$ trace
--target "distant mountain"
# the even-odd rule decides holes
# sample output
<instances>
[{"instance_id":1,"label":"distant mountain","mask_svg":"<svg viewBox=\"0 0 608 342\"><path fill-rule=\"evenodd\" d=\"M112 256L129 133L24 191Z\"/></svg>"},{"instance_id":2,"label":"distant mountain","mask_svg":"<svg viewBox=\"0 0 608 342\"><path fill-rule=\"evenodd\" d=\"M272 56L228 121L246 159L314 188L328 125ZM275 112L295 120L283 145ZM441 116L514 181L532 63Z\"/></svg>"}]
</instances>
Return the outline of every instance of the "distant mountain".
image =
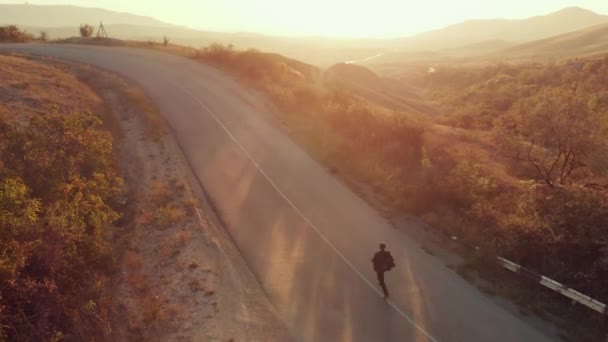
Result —
<instances>
[{"instance_id":1,"label":"distant mountain","mask_svg":"<svg viewBox=\"0 0 608 342\"><path fill-rule=\"evenodd\" d=\"M608 23L606 24L598 25L581 30L540 40L534 41L511 47L494 54L498 56L517 58L549 58L572 57L582 57L608 53Z\"/></svg>"},{"instance_id":2,"label":"distant mountain","mask_svg":"<svg viewBox=\"0 0 608 342\"><path fill-rule=\"evenodd\" d=\"M127 24L137 26L162 27L175 26L152 18L126 13L121 13L98 8L88 8L72 6L54 5L37 5L21 4L17 5L7 4L9 5L0 4L0 25L13 24L26 27L44 27L48 28L55 27L77 26L84 23L95 25L102 21L104 25L121 24Z\"/></svg>"},{"instance_id":3,"label":"distant mountain","mask_svg":"<svg viewBox=\"0 0 608 342\"><path fill-rule=\"evenodd\" d=\"M489 20L473 20L450 26L439 30L423 33L413 37L402 39L401 42L405 48L418 49L439 49L455 47L487 41L504 41L521 43L555 36L583 29L592 26L608 22L608 16L598 14L588 10L576 7L570 7L547 15L518 20L507 20L503 19Z\"/></svg>"},{"instance_id":4,"label":"distant mountain","mask_svg":"<svg viewBox=\"0 0 608 342\"><path fill-rule=\"evenodd\" d=\"M441 50L442 53L448 55L452 57L456 57L461 56L467 57L485 54L492 52L497 51L503 50L519 44L503 40L491 40L489 41L483 41L454 48L450 48Z\"/></svg>"},{"instance_id":5,"label":"distant mountain","mask_svg":"<svg viewBox=\"0 0 608 342\"><path fill-rule=\"evenodd\" d=\"M101 9L70 6L23 5L0 5L0 25L16 24L28 32L36 35L41 31L46 31L52 39L61 39L79 35L79 24L87 23L96 26L102 21L110 37L119 39L149 41L162 41L164 35L169 37L172 43L191 46L196 48L214 43L232 44L239 49L253 48L265 51L278 53L316 65L326 67L338 62L364 58L378 53L379 46L385 42L376 40L334 39L319 37L295 37L272 36L254 33L231 33L203 31L166 23L153 18Z\"/></svg>"},{"instance_id":6,"label":"distant mountain","mask_svg":"<svg viewBox=\"0 0 608 342\"><path fill-rule=\"evenodd\" d=\"M214 43L231 44L238 49L247 49L252 48L267 52L279 53L317 66L328 67L338 62L364 58L377 54L380 48L373 45L376 41L358 41L346 39L270 36L261 34L213 32L196 30L178 26L153 26L122 24L107 24L104 19L104 25L108 35L112 38L127 40L152 41L161 42L164 36L170 37L171 43L200 48ZM41 31L46 31L52 40L71 37L79 35L79 24L70 26L54 27L47 27L35 25L19 25L29 33L37 34Z\"/></svg>"},{"instance_id":7,"label":"distant mountain","mask_svg":"<svg viewBox=\"0 0 608 342\"><path fill-rule=\"evenodd\" d=\"M233 45L240 49L253 48L269 52L278 53L322 67L328 67L340 62L369 59L361 64L376 65L417 61L434 62L488 55L497 51L509 51L521 53L533 53L531 46L516 47L520 44L565 34L608 22L608 17L580 8L569 8L547 15L521 20L480 20L470 21L411 37L395 39L340 39L317 37L282 37L248 33L226 33L201 31L166 23L153 18L101 9L70 6L0 5L0 25L15 24L34 34L47 30L52 39L65 38L78 35L78 25L85 23L96 25L102 20L110 37L120 39L150 41L162 41L163 36L168 36L173 43L191 46L198 48L216 42ZM543 48L538 47L539 52L564 54L556 47L579 46L581 42L546 42ZM506 49L514 46L513 50Z\"/></svg>"}]
</instances>

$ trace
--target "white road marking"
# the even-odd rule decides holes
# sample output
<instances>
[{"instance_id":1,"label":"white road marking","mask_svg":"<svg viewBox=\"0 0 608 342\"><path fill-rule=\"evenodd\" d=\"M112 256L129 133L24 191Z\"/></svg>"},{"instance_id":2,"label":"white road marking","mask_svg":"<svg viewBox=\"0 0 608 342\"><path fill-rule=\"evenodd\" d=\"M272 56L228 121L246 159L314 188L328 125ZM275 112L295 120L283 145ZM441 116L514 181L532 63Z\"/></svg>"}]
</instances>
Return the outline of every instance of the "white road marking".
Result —
<instances>
[{"instance_id":1,"label":"white road marking","mask_svg":"<svg viewBox=\"0 0 608 342\"><path fill-rule=\"evenodd\" d=\"M364 282L381 297L383 294L339 251L310 219L292 202L258 164L251 155L231 132L224 124L203 102L193 95L190 91L183 87L176 84L177 87L181 89L200 105L221 127L235 143L260 173L278 193L296 212L322 239ZM432 342L439 342L420 326L410 317L400 309L392 301L387 300L388 304L398 313Z\"/></svg>"}]
</instances>

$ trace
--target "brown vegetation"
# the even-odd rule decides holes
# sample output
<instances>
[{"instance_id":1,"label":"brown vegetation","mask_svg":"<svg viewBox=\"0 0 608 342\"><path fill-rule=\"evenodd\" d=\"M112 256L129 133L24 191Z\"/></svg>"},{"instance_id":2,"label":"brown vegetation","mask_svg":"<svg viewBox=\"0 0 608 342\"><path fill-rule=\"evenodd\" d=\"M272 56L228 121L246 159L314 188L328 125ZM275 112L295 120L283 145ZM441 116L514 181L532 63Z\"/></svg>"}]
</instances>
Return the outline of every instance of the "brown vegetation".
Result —
<instances>
[{"instance_id":1,"label":"brown vegetation","mask_svg":"<svg viewBox=\"0 0 608 342\"><path fill-rule=\"evenodd\" d=\"M13 43L22 43L34 40L34 36L22 30L18 27L14 25L7 25L5 26L0 26L0 43L4 42Z\"/></svg>"},{"instance_id":2,"label":"brown vegetation","mask_svg":"<svg viewBox=\"0 0 608 342\"><path fill-rule=\"evenodd\" d=\"M110 225L119 216L111 202L120 191L122 182L114 170L112 159L112 138L108 133L98 130L101 121L90 114L50 112L46 115L34 117L29 123L13 122L5 116L0 119L0 161L2 165L0 189L0 229L3 233L0 238L0 290L2 301L0 316L1 332L10 340L48 339L61 332L69 330L78 337L106 327L93 325L81 314L84 309L92 313L100 295L97 283L101 274L109 272L115 267Z\"/></svg>"},{"instance_id":3,"label":"brown vegetation","mask_svg":"<svg viewBox=\"0 0 608 342\"><path fill-rule=\"evenodd\" d=\"M108 330L108 312L103 293L109 274L116 270L117 246L114 242L119 236L111 224L119 215L116 197L122 189L122 180L117 176L112 153L112 136L101 128L101 120L86 111L99 111L99 99L73 77L56 69L16 57L0 56L0 150L0 340L22 341L31 340L48 340L65 338L82 339L87 336L103 336ZM75 95L69 98L59 95L67 92Z\"/></svg>"},{"instance_id":4,"label":"brown vegetation","mask_svg":"<svg viewBox=\"0 0 608 342\"><path fill-rule=\"evenodd\" d=\"M40 31L38 39L43 42L45 42L49 39L49 35L47 31Z\"/></svg>"},{"instance_id":5,"label":"brown vegetation","mask_svg":"<svg viewBox=\"0 0 608 342\"><path fill-rule=\"evenodd\" d=\"M351 64L341 63L331 67L324 72L324 81L329 84L336 84L341 88L346 89L361 97L370 103L390 109L417 115L423 115L425 116L437 114L436 109L431 105L412 88L396 79L391 78L381 77L365 67L352 63Z\"/></svg>"},{"instance_id":6,"label":"brown vegetation","mask_svg":"<svg viewBox=\"0 0 608 342\"><path fill-rule=\"evenodd\" d=\"M603 289L608 281L608 269L606 262L605 228L608 211L607 191L607 146L608 103L603 85L608 77L608 58L585 61L573 61L558 65L502 65L483 68L439 68L437 72L423 77L420 82L434 91L434 95L443 105L446 116L439 120L446 124L467 129L487 138L486 141L495 143L496 148L488 147L516 182L508 190L484 198L472 207L469 216L475 221L491 228L488 234L470 237L482 242L483 236L491 235L498 240L491 243L495 251L523 263L601 300L608 300L608 294ZM504 177L494 177L504 184Z\"/></svg>"},{"instance_id":7,"label":"brown vegetation","mask_svg":"<svg viewBox=\"0 0 608 342\"><path fill-rule=\"evenodd\" d=\"M79 29L80 36L86 38L91 37L93 34L95 29L93 26L86 24L82 24Z\"/></svg>"},{"instance_id":8,"label":"brown vegetation","mask_svg":"<svg viewBox=\"0 0 608 342\"><path fill-rule=\"evenodd\" d=\"M101 108L101 101L89 88L72 75L57 69L33 62L23 58L12 56L0 56L0 104L0 112L11 113L11 116L21 119L30 118L36 115L43 115L51 111L55 107L67 112L83 111L82 110L98 112Z\"/></svg>"}]
</instances>

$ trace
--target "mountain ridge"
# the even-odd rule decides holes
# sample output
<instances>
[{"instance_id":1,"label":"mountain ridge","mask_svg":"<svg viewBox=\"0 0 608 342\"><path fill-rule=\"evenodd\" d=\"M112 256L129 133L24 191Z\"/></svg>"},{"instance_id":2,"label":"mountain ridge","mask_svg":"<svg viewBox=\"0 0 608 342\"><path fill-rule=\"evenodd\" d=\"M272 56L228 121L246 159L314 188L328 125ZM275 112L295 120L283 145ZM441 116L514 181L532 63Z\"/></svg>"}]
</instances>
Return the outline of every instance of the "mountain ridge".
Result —
<instances>
[{"instance_id":1,"label":"mountain ridge","mask_svg":"<svg viewBox=\"0 0 608 342\"><path fill-rule=\"evenodd\" d=\"M576 31L538 40L527 42L504 49L497 52L495 54L513 58L520 57L539 57L544 58L551 57L555 58L564 57L582 57L606 53L608 52L608 23L604 23Z\"/></svg>"},{"instance_id":2,"label":"mountain ridge","mask_svg":"<svg viewBox=\"0 0 608 342\"><path fill-rule=\"evenodd\" d=\"M464 58L489 55L505 51L511 54L531 47L517 48L522 44L560 36L603 24L608 24L608 17L580 7L569 7L548 14L522 19L483 19L469 20L437 30L425 32L414 36L399 38L373 39L313 37L297 37L275 36L252 32L234 33L199 30L164 22L154 18L123 12L117 12L101 8L60 5L0 4L0 25L15 24L34 34L46 30L52 39L66 38L79 35L78 28L83 23L95 25L102 20L110 36L119 39L161 42L164 36L170 37L172 43L185 45L197 48L214 43L232 44L241 49L253 48L264 51L278 53L322 67L327 67L344 61L361 60L378 55L383 57L375 58L372 63L397 63L407 60L436 60L440 58ZM585 52L600 50L598 46L583 49L577 46L576 50ZM549 44L546 50L563 56L553 45Z\"/></svg>"},{"instance_id":3,"label":"mountain ridge","mask_svg":"<svg viewBox=\"0 0 608 342\"><path fill-rule=\"evenodd\" d=\"M448 48L472 44L483 41L500 40L521 43L560 35L604 23L608 23L608 17L580 7L570 7L544 15L536 16L524 19L483 19L469 20L440 29L426 32L407 38L400 39L402 43L425 49Z\"/></svg>"},{"instance_id":4,"label":"mountain ridge","mask_svg":"<svg viewBox=\"0 0 608 342\"><path fill-rule=\"evenodd\" d=\"M72 26L84 23L94 24L102 20L107 25L118 24L126 24L159 27L178 27L178 25L170 24L154 18L125 12L120 12L94 7L83 7L71 5L42 5L20 4L0 4L0 25L14 24L19 26L52 27Z\"/></svg>"}]
</instances>

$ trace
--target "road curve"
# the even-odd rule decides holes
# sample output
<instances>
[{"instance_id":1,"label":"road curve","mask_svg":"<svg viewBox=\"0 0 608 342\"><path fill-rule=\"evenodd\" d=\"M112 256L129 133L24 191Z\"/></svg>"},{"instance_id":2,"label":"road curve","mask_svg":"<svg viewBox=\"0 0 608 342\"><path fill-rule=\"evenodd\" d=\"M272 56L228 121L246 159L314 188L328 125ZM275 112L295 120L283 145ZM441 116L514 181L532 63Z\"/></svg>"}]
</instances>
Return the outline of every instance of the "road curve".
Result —
<instances>
[{"instance_id":1,"label":"road curve","mask_svg":"<svg viewBox=\"0 0 608 342\"><path fill-rule=\"evenodd\" d=\"M469 284L435 257L426 253L405 235L395 230L372 208L354 194L265 119L258 106L236 82L216 69L179 57L147 50L46 44L34 45L0 45L0 50L44 55L82 62L115 72L139 84L159 108L172 129L194 172L214 203L231 236L279 314L298 341L551 341L557 338L537 329ZM386 276L392 297L390 301L383 300L378 292L370 260L380 240L386 241L397 262L397 267Z\"/></svg>"}]
</instances>

